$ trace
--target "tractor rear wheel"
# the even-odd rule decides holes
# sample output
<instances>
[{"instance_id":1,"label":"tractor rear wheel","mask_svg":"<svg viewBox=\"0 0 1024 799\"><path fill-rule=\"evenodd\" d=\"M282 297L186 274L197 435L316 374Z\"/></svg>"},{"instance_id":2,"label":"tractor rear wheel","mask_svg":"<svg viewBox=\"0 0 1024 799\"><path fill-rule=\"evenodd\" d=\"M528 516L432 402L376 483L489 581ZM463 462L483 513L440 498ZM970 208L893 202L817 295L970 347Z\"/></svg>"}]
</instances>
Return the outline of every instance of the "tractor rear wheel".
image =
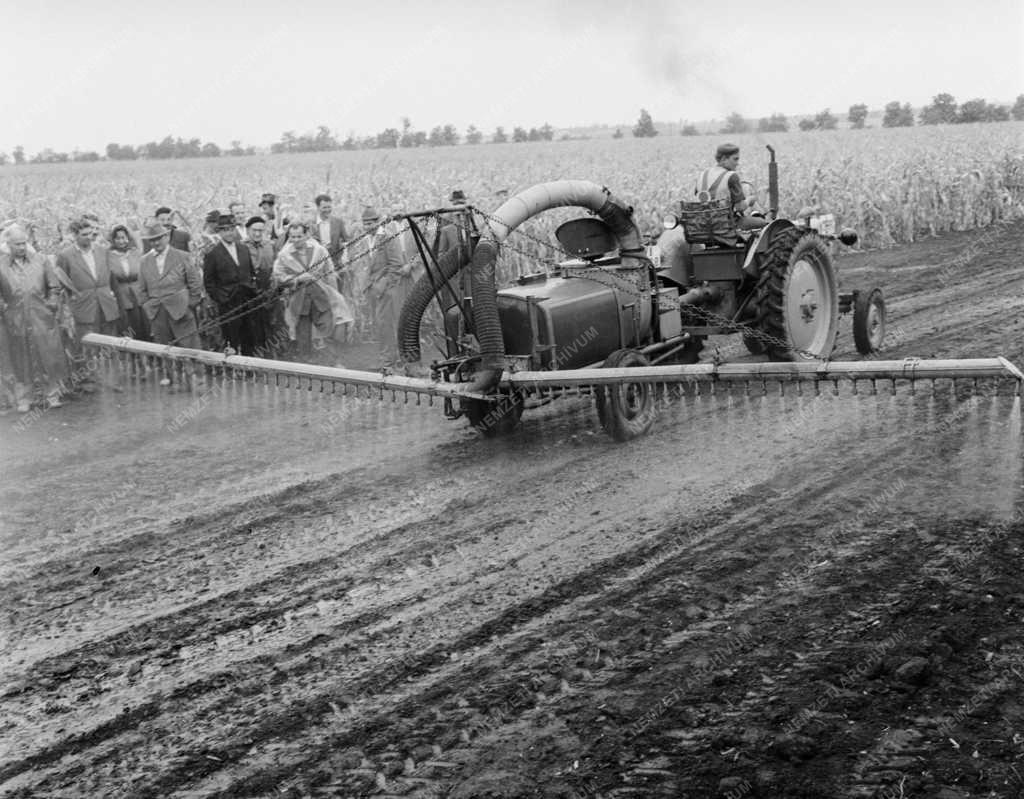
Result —
<instances>
[{"instance_id":1,"label":"tractor rear wheel","mask_svg":"<svg viewBox=\"0 0 1024 799\"><path fill-rule=\"evenodd\" d=\"M854 303L852 325L855 345L858 352L863 355L869 355L879 352L882 348L885 336L885 331L886 312L884 299L880 288L874 288L868 292L857 292Z\"/></svg>"},{"instance_id":2,"label":"tractor rear wheel","mask_svg":"<svg viewBox=\"0 0 1024 799\"><path fill-rule=\"evenodd\" d=\"M510 434L519 424L523 409L523 397L518 394L504 394L493 402L473 399L461 399L462 407L471 425L487 439Z\"/></svg>"},{"instance_id":3,"label":"tractor rear wheel","mask_svg":"<svg viewBox=\"0 0 1024 799\"><path fill-rule=\"evenodd\" d=\"M791 226L775 234L763 259L757 286L756 304L761 331L774 339L763 342L771 361L811 360L830 357L834 349L838 330L838 287L830 253L825 242L815 233Z\"/></svg>"},{"instance_id":4,"label":"tractor rear wheel","mask_svg":"<svg viewBox=\"0 0 1024 799\"><path fill-rule=\"evenodd\" d=\"M598 416L604 430L617 441L624 442L645 434L652 426L655 416L656 394L655 386L650 383L626 383L618 385L598 386L595 391L595 399ZM622 349L611 353L604 362L603 368L620 368L649 366L649 359L637 350Z\"/></svg>"}]
</instances>

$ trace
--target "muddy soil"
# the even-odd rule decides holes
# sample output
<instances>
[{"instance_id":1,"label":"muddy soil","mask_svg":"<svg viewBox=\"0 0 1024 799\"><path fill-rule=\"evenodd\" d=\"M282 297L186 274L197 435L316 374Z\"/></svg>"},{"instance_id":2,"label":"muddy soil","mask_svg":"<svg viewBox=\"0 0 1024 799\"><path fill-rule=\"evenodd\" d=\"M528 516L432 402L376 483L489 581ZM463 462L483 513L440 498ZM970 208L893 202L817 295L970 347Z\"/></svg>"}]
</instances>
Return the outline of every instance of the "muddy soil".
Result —
<instances>
[{"instance_id":1,"label":"muddy soil","mask_svg":"<svg viewBox=\"0 0 1024 799\"><path fill-rule=\"evenodd\" d=\"M236 384L172 394L146 381L119 393L104 389L25 423L11 414L0 419L2 448L0 598L0 795L22 797L448 796L453 797L1012 797L1024 795L1024 581L1021 577L1023 474L1020 400L987 390L841 391L692 397L665 408L648 437L622 446L604 436L588 401L563 400L525 414L522 428L506 440L486 440L432 406L339 398ZM844 287L884 287L890 316L888 358L1004 355L1023 363L1024 224L839 259ZM848 318L837 357L854 356ZM352 351L345 361L358 366L373 352ZM734 339L713 342L735 356Z\"/></svg>"}]
</instances>

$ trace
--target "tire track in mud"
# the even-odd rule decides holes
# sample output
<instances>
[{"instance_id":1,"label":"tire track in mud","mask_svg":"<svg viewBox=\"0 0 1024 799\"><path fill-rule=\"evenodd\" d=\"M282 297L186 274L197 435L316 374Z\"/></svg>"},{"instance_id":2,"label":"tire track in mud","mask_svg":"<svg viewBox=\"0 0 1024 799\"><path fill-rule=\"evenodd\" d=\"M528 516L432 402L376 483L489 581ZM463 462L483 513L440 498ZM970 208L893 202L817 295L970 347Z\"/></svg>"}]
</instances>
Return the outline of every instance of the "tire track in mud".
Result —
<instances>
[{"instance_id":1,"label":"tire track in mud","mask_svg":"<svg viewBox=\"0 0 1024 799\"><path fill-rule=\"evenodd\" d=\"M651 555L645 553L641 559L645 559ZM645 586L639 590L643 591L641 590L646 590L649 586ZM270 726L275 726L280 728L280 725L272 725ZM723 542L716 542L715 541L716 545L721 543ZM208 761L207 765L210 762Z\"/></svg>"},{"instance_id":2,"label":"tire track in mud","mask_svg":"<svg viewBox=\"0 0 1024 799\"><path fill-rule=\"evenodd\" d=\"M207 760L205 764L207 764L207 765L212 761ZM271 727L278 726L280 727L280 725L271 725ZM643 555L644 558L648 556L647 554ZM187 695L185 696L189 696L191 695Z\"/></svg>"},{"instance_id":3,"label":"tire track in mud","mask_svg":"<svg viewBox=\"0 0 1024 799\"><path fill-rule=\"evenodd\" d=\"M673 562L664 564L665 573L652 573L646 581L634 582L627 594L601 594L595 605L599 607L628 607L635 603L638 597L650 596L670 573L700 574L703 569L713 574L722 565L711 559L705 560L693 553L686 556L693 561L683 564ZM360 734L340 739L333 737L331 746L315 753L309 760L298 763L290 762L275 773L246 779L221 795L251 795L262 790L267 790L290 773L315 770L315 764L329 758L330 748L343 745L355 746L367 731L363 729ZM506 661L499 664L490 664L476 672L460 675L460 685L448 685L443 691L448 696L459 691L473 693L472 687L485 674L515 672L522 664ZM752 560L762 559L766 575L777 573L780 560L785 561L790 553L775 553L774 544L749 556L728 564L730 568L739 571L745 570ZM421 717L428 716L436 699L435 695L421 695L412 702L409 709L426 708L420 711ZM420 747L440 741L449 744L452 738L450 734L446 737L435 731L419 742ZM708 540L708 549L728 548L733 542L728 538L716 537ZM760 521L734 531L735 537L741 540L752 535ZM815 530L816 521L812 518L795 532L797 540ZM390 721L395 724L395 718L408 719L407 708L403 705L393 710ZM653 552L641 559L642 563L658 557L658 553ZM637 665L634 671L647 669L651 664L645 662ZM763 522L775 530L779 529L770 518ZM752 601L759 602L764 596L755 596ZM412 748L407 740L402 749ZM586 616L586 612L578 611L574 615ZM506 719L504 724L511 724L515 719ZM718 582L722 584L724 575L720 574ZM779 514L788 513L788 505ZM553 631L552 636L558 638L558 631ZM364 754L369 755L369 750L364 746ZM500 702L491 699L492 706Z\"/></svg>"}]
</instances>

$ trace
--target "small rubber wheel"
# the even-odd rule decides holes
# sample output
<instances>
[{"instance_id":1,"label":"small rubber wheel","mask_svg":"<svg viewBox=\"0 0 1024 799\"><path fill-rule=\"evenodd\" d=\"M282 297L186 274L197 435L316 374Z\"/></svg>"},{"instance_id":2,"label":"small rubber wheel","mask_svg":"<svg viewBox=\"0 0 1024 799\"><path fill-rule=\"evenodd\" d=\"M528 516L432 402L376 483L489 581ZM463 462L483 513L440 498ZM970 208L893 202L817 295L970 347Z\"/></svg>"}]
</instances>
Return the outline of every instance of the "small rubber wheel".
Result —
<instances>
[{"instance_id":1,"label":"small rubber wheel","mask_svg":"<svg viewBox=\"0 0 1024 799\"><path fill-rule=\"evenodd\" d=\"M596 387L595 400L598 416L604 430L616 441L624 442L644 435L651 427L655 418L656 388L653 383L624 383L616 385ZM604 368L644 367L650 365L647 357L635 350L623 349L611 353L603 363Z\"/></svg>"},{"instance_id":2,"label":"small rubber wheel","mask_svg":"<svg viewBox=\"0 0 1024 799\"><path fill-rule=\"evenodd\" d=\"M502 394L494 402L472 399L461 399L463 409L471 425L485 437L492 438L510 434L519 424L523 409L523 398L518 394Z\"/></svg>"},{"instance_id":3,"label":"small rubber wheel","mask_svg":"<svg viewBox=\"0 0 1024 799\"><path fill-rule=\"evenodd\" d=\"M886 312L884 299L880 288L874 288L867 292L857 292L854 304L852 325L855 345L858 352L863 355L869 355L881 351L884 343L886 329Z\"/></svg>"}]
</instances>

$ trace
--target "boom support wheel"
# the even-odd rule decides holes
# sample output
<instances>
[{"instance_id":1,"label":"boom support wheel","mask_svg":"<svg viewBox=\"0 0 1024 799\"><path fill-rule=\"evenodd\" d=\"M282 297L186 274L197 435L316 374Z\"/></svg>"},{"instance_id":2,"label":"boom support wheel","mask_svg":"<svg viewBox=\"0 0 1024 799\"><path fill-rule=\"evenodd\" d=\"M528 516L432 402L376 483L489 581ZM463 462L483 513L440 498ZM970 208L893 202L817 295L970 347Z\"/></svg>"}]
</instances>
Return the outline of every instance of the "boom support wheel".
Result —
<instances>
[{"instance_id":1,"label":"boom support wheel","mask_svg":"<svg viewBox=\"0 0 1024 799\"><path fill-rule=\"evenodd\" d=\"M655 386L650 383L628 383L619 385L595 387L595 400L598 416L604 430L616 441L624 442L644 435L653 424L656 398ZM649 365L648 357L635 350L621 349L610 354L603 363L604 368L644 367Z\"/></svg>"},{"instance_id":2,"label":"boom support wheel","mask_svg":"<svg viewBox=\"0 0 1024 799\"><path fill-rule=\"evenodd\" d=\"M857 292L854 303L852 324L854 340L857 351L863 355L869 355L881 351L884 342L886 329L886 310L882 291L876 287L867 292Z\"/></svg>"},{"instance_id":3,"label":"boom support wheel","mask_svg":"<svg viewBox=\"0 0 1024 799\"><path fill-rule=\"evenodd\" d=\"M778 231L764 256L758 281L756 301L761 330L777 341L764 343L771 361L792 361L829 358L834 350L838 329L838 287L830 253L824 241L815 233L792 227Z\"/></svg>"},{"instance_id":4,"label":"boom support wheel","mask_svg":"<svg viewBox=\"0 0 1024 799\"><path fill-rule=\"evenodd\" d=\"M463 410L471 425L485 437L490 438L508 435L518 426L523 410L523 398L519 393L500 395L494 402L472 399L460 399Z\"/></svg>"}]
</instances>

